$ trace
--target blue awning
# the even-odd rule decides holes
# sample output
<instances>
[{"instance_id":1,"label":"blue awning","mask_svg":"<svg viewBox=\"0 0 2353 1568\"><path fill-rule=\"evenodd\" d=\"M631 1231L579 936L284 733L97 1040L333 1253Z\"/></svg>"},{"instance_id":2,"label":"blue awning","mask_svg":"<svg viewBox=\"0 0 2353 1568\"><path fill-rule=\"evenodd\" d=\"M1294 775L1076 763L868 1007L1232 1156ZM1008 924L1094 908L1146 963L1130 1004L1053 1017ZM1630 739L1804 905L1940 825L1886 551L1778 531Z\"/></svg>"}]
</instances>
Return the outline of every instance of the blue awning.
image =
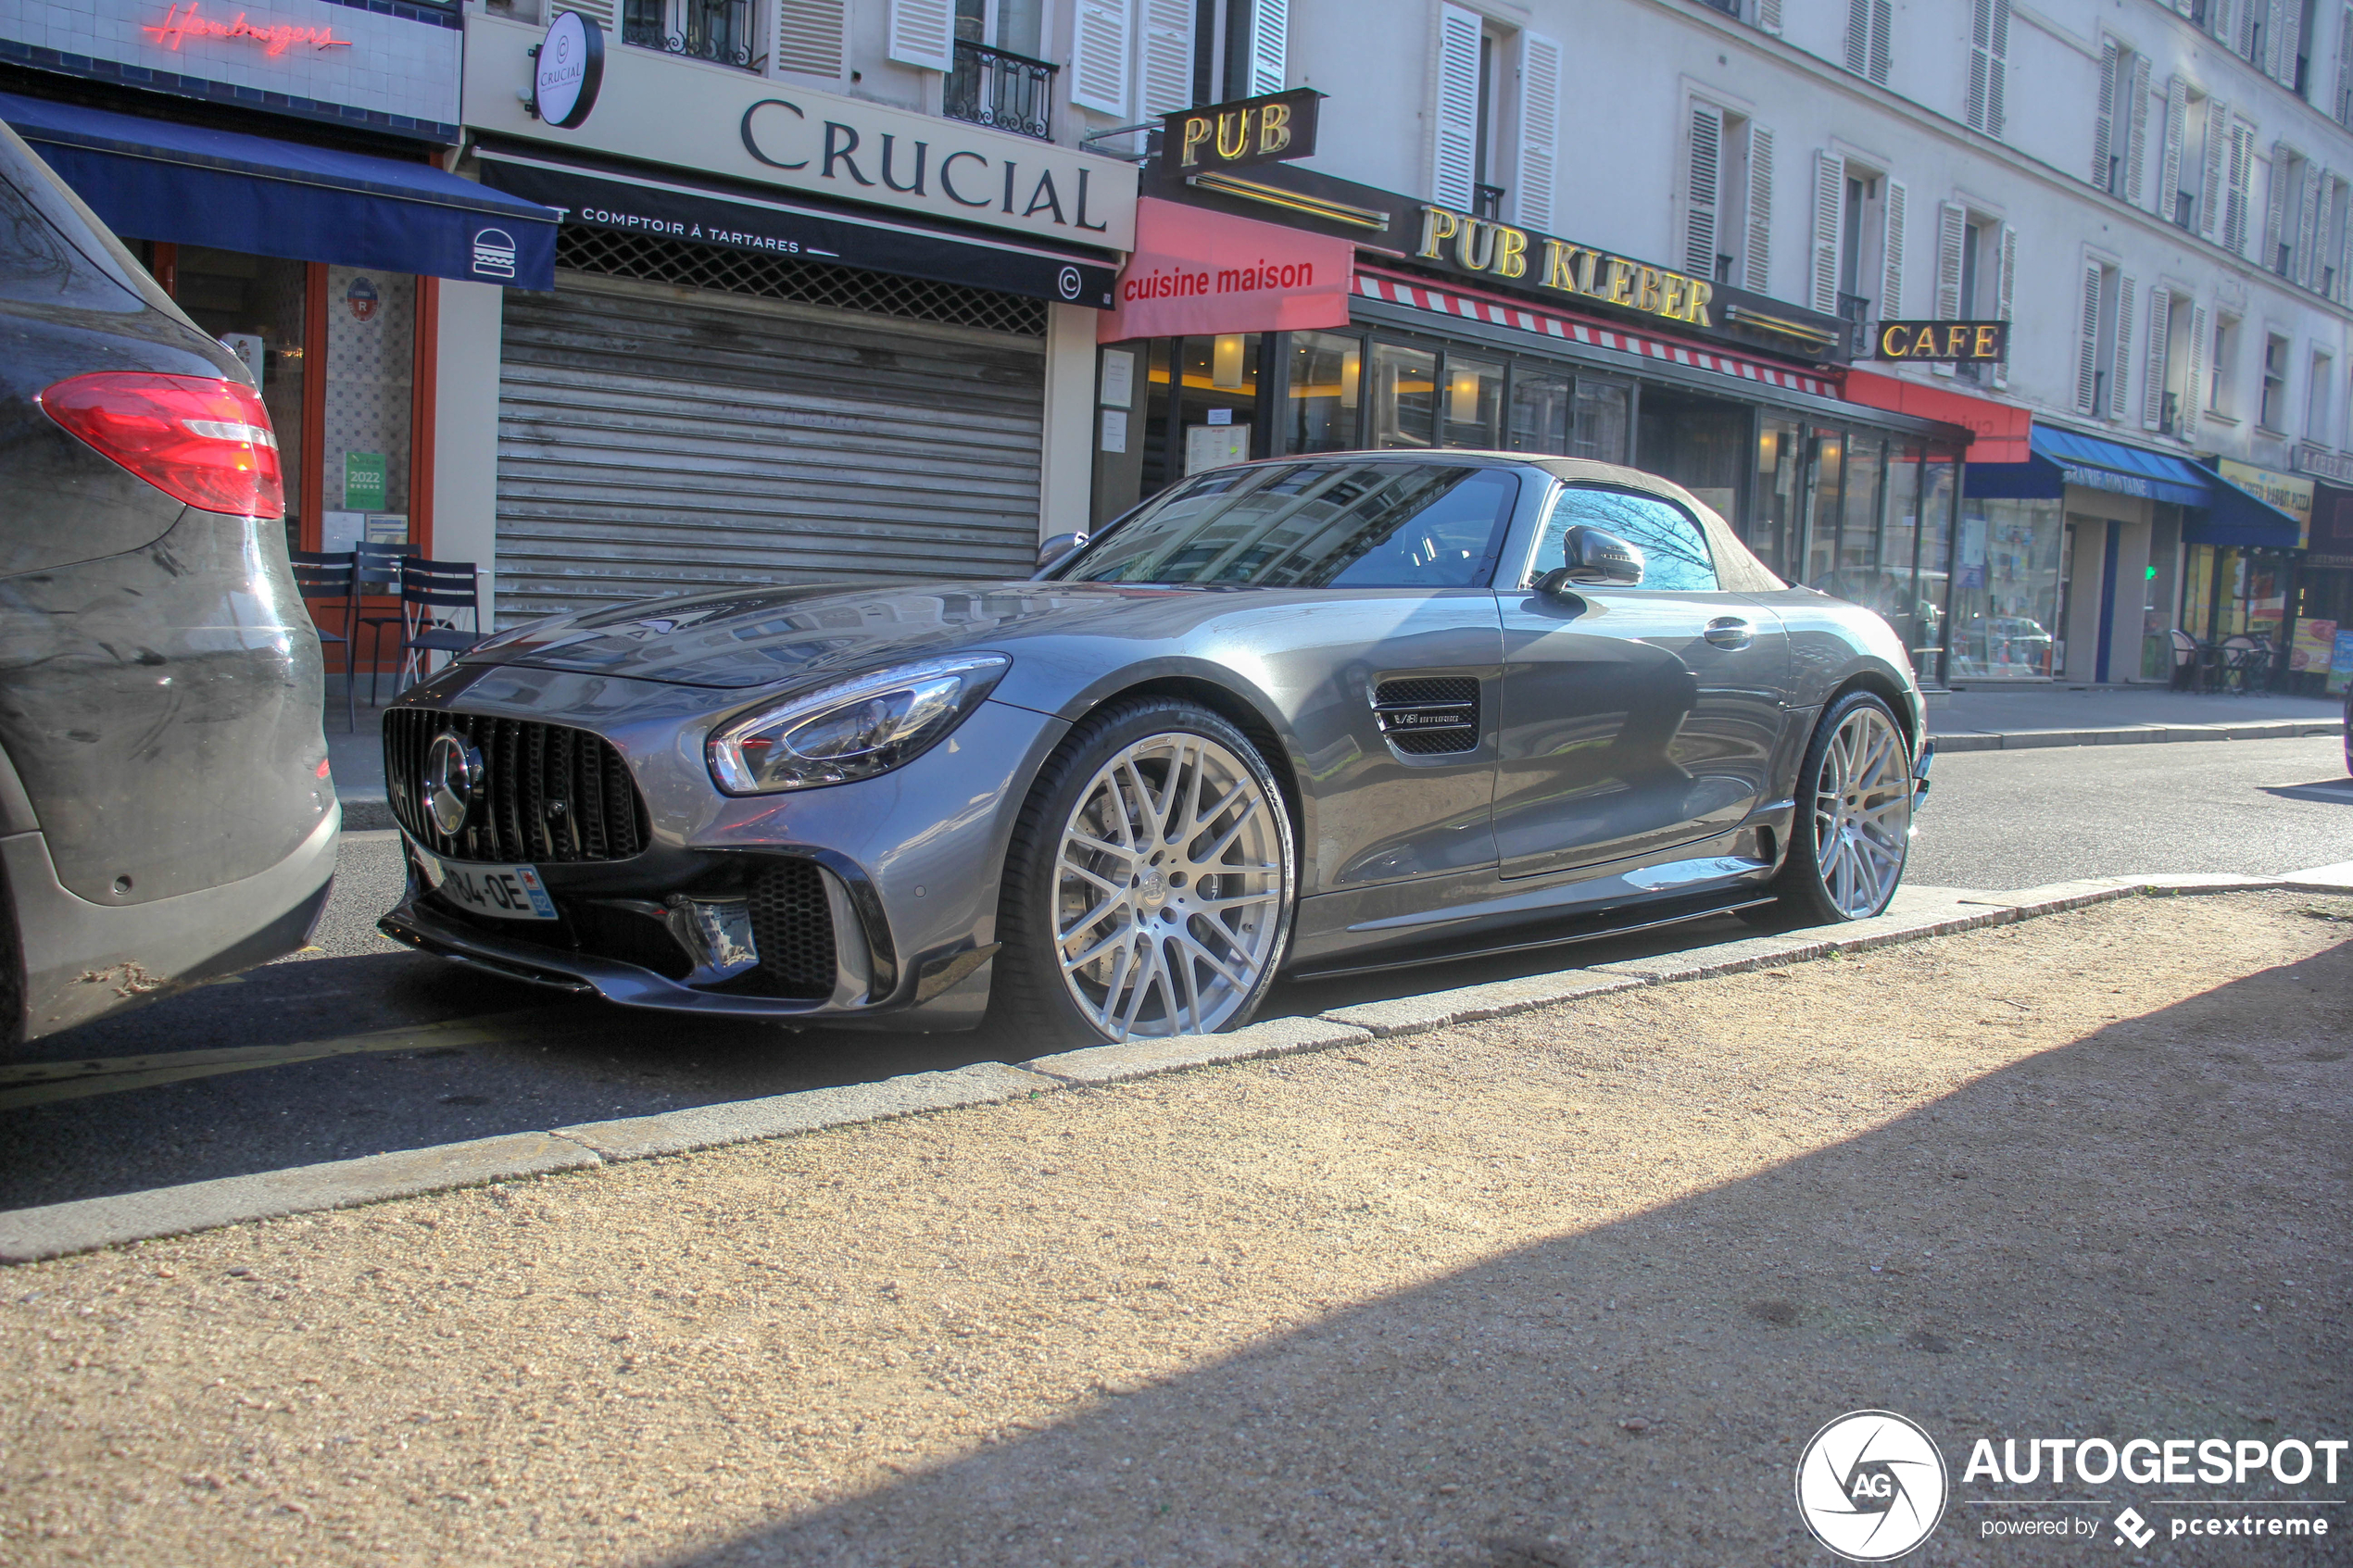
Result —
<instances>
[{"instance_id":1,"label":"blue awning","mask_svg":"<svg viewBox=\"0 0 2353 1568\"><path fill-rule=\"evenodd\" d=\"M551 290L558 212L425 165L0 93L2 118L120 234L260 255Z\"/></svg>"},{"instance_id":2,"label":"blue awning","mask_svg":"<svg viewBox=\"0 0 2353 1568\"><path fill-rule=\"evenodd\" d=\"M2068 483L2190 507L2208 507L2215 476L2184 459L2077 433L2053 428L2038 423L2032 429L2032 445L2036 454L2059 466Z\"/></svg>"},{"instance_id":3,"label":"blue awning","mask_svg":"<svg viewBox=\"0 0 2353 1568\"><path fill-rule=\"evenodd\" d=\"M2205 513L2186 520L2183 536L2187 543L2243 548L2296 549L2304 546L2304 531L2299 520L2231 483L2226 478L2209 474L2211 498Z\"/></svg>"}]
</instances>

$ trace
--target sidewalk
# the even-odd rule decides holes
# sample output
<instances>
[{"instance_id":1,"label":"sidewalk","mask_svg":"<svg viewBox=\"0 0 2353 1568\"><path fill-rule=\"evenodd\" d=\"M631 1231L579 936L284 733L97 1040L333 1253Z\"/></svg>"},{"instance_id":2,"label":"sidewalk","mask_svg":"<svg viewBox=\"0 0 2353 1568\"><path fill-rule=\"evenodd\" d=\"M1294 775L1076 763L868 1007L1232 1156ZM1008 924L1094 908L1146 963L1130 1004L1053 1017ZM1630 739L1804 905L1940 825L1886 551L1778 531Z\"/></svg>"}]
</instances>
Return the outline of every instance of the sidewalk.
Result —
<instances>
[{"instance_id":1,"label":"sidewalk","mask_svg":"<svg viewBox=\"0 0 2353 1568\"><path fill-rule=\"evenodd\" d=\"M19 1352L0 1374L0 1449L16 1456L0 1520L0 1557L31 1564L1596 1564L1790 1562L1798 1552L1789 1480L1799 1443L1830 1414L1882 1401L1928 1427L1956 1467L1975 1441L2057 1430L2328 1436L2347 1427L2345 1291L2348 905L2303 894L2257 893L2129 901L1810 965L1638 989L1326 1052L1084 1087L218 1231L9 1270L0 1325ZM1979 1541L1985 1510L1957 1503L1937 1536L1940 1562L2015 1562Z\"/></svg>"},{"instance_id":2,"label":"sidewalk","mask_svg":"<svg viewBox=\"0 0 2353 1568\"><path fill-rule=\"evenodd\" d=\"M2171 741L2277 738L2340 733L2345 711L2340 699L2262 696L2197 695L2153 687L2077 687L2057 684L2005 689L1981 684L1931 696L1930 727L1942 752L2104 744L2144 744Z\"/></svg>"}]
</instances>

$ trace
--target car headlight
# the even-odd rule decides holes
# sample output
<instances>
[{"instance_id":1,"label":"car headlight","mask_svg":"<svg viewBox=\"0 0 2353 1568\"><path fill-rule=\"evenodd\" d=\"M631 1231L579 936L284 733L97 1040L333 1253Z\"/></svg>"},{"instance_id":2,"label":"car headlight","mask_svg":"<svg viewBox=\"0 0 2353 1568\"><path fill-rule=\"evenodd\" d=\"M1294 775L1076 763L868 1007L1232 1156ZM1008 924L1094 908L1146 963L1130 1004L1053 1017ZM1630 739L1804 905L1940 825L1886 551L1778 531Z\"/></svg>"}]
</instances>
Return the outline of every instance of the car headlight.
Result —
<instances>
[{"instance_id":1,"label":"car headlight","mask_svg":"<svg viewBox=\"0 0 2353 1568\"><path fill-rule=\"evenodd\" d=\"M834 784L875 776L912 759L948 734L1000 679L1012 662L1002 655L982 654L928 660L883 671L743 714L715 731L707 745L710 768L721 789L731 795L749 795Z\"/></svg>"}]
</instances>

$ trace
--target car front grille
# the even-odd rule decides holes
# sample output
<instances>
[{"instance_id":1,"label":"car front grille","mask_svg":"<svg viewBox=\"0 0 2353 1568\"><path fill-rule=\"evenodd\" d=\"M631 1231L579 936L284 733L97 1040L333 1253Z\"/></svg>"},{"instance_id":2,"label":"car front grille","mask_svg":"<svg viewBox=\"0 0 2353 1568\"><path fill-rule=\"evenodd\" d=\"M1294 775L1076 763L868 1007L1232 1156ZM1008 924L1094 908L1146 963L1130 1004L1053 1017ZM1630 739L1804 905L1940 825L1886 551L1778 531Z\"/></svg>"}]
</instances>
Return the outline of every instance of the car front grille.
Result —
<instances>
[{"instance_id":1,"label":"car front grille","mask_svg":"<svg viewBox=\"0 0 2353 1568\"><path fill-rule=\"evenodd\" d=\"M822 872L809 860L788 859L775 862L755 882L749 896L749 911L763 991L781 997L815 999L832 996L837 973L836 934Z\"/></svg>"},{"instance_id":2,"label":"car front grille","mask_svg":"<svg viewBox=\"0 0 2353 1568\"><path fill-rule=\"evenodd\" d=\"M1472 751L1480 745L1479 682L1472 676L1395 679L1381 683L1375 693L1375 709L1384 735L1398 751L1409 755L1432 755Z\"/></svg>"},{"instance_id":3,"label":"car front grille","mask_svg":"<svg viewBox=\"0 0 2353 1568\"><path fill-rule=\"evenodd\" d=\"M399 823L424 847L447 859L489 863L560 863L622 860L644 851L650 839L648 811L617 750L605 739L586 731L537 721L420 709L394 709L384 719L385 775L390 804ZM479 749L487 779L464 827L456 834L443 834L432 821L422 796L428 756L436 735L456 733Z\"/></svg>"}]
</instances>

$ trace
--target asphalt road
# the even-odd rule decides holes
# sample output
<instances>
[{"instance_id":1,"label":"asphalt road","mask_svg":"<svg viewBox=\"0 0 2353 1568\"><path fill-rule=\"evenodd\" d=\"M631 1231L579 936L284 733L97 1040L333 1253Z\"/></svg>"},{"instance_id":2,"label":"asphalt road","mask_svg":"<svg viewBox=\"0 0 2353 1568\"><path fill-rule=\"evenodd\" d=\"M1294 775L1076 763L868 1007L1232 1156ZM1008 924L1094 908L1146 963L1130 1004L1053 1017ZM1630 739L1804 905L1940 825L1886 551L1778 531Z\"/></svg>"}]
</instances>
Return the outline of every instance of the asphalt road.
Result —
<instances>
[{"instance_id":1,"label":"asphalt road","mask_svg":"<svg viewBox=\"0 0 2353 1568\"><path fill-rule=\"evenodd\" d=\"M396 897L400 872L395 834L380 828L347 834L334 894L311 951L47 1042L0 1068L0 1209L23 1207L439 1143L1031 1055L1017 1043L979 1036L785 1031L767 1026L691 1023L560 997L422 957L378 936L371 922ZM2094 875L2194 872L2275 873L2353 858L2353 787L2335 738L1963 754L1941 759L1908 872L1912 883L2006 890ZM1458 985L1719 940L1744 928L1722 920L1639 937L1278 990L1266 1015L1318 1010L1354 1000Z\"/></svg>"}]
</instances>

